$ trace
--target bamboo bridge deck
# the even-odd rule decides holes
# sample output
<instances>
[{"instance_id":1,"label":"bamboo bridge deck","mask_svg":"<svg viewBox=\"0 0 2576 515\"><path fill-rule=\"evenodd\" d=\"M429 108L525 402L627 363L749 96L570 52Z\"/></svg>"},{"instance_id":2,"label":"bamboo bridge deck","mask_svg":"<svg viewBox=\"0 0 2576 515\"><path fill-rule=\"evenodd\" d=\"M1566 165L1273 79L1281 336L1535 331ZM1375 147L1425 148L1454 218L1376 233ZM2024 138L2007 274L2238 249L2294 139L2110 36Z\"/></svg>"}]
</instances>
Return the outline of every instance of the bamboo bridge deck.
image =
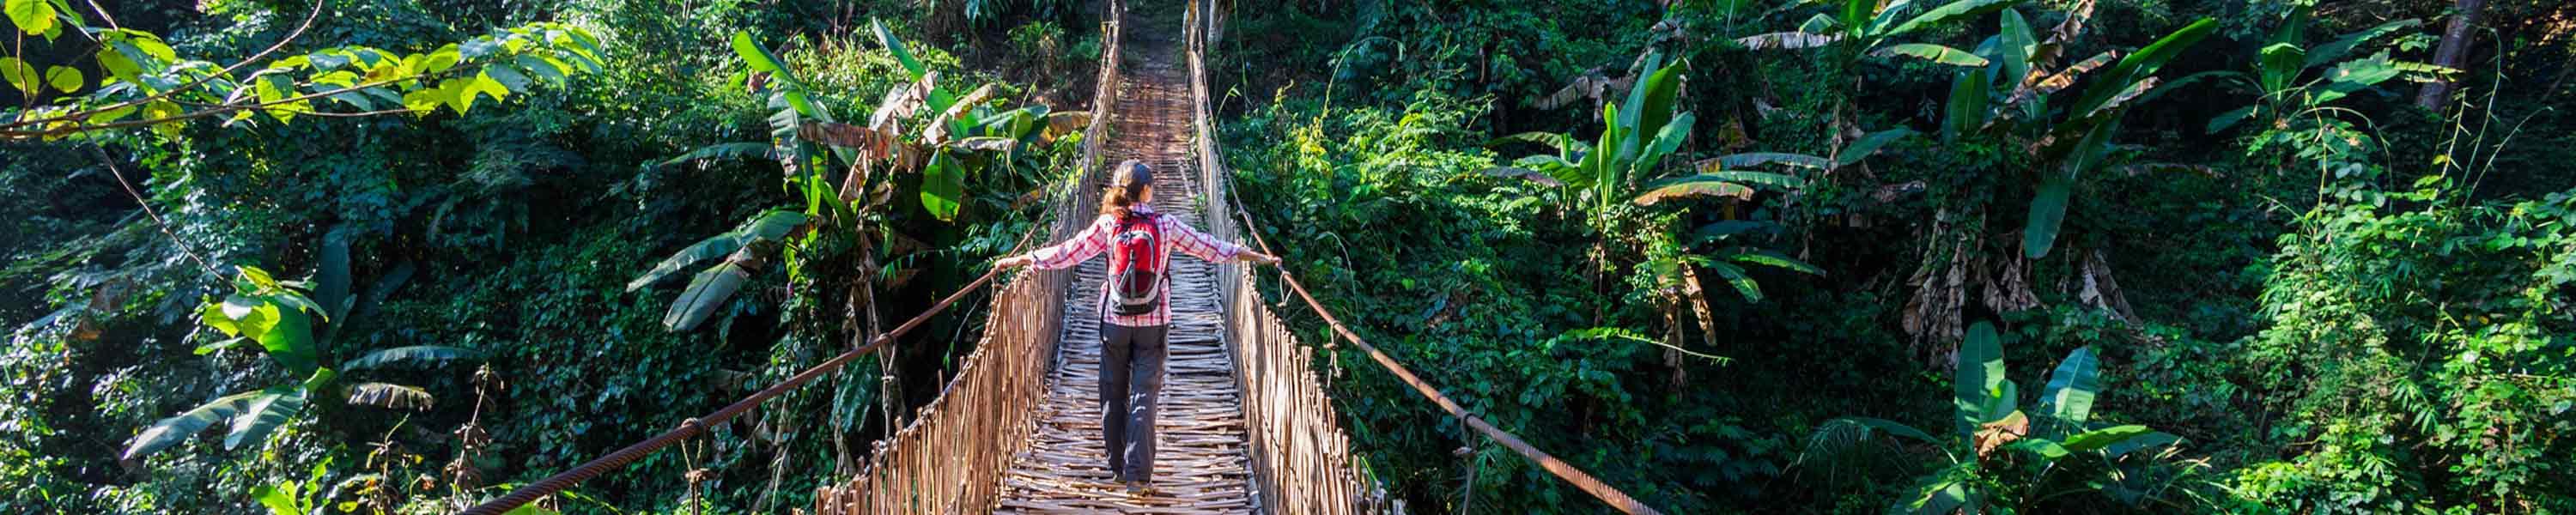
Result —
<instances>
[{"instance_id":1,"label":"bamboo bridge deck","mask_svg":"<svg viewBox=\"0 0 2576 515\"><path fill-rule=\"evenodd\" d=\"M1152 492L1130 495L1109 477L1102 440L1102 405L1094 382L1101 367L1097 294L1106 272L1105 258L1080 265L1065 295L1059 364L1047 379L1047 393L1030 446L1016 456L1004 476L1000 513L1242 513L1254 510L1246 458L1247 438L1233 366L1224 345L1214 264L1178 255L1171 266L1173 323L1157 430L1158 445ZM1101 163L1141 160L1157 171L1155 209L1205 227L1197 200L1202 190L1191 152L1190 92L1179 54L1182 46L1165 32L1150 32L1127 39L1112 125L1116 138L1106 141Z\"/></svg>"}]
</instances>

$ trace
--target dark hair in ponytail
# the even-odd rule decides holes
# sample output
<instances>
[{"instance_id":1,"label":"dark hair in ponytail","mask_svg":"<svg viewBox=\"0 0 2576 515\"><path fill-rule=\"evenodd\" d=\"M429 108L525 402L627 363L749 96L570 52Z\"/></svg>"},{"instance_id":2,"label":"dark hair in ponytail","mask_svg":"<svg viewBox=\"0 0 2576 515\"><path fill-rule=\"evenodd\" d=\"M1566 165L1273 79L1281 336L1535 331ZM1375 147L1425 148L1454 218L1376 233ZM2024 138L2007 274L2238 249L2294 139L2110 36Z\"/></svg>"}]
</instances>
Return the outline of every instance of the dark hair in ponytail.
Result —
<instances>
[{"instance_id":1,"label":"dark hair in ponytail","mask_svg":"<svg viewBox=\"0 0 2576 515\"><path fill-rule=\"evenodd\" d=\"M1127 160L1117 166L1113 183L1102 199L1100 213L1114 215L1124 218L1131 214L1130 208L1138 203L1151 183L1152 177L1150 169L1139 160Z\"/></svg>"}]
</instances>

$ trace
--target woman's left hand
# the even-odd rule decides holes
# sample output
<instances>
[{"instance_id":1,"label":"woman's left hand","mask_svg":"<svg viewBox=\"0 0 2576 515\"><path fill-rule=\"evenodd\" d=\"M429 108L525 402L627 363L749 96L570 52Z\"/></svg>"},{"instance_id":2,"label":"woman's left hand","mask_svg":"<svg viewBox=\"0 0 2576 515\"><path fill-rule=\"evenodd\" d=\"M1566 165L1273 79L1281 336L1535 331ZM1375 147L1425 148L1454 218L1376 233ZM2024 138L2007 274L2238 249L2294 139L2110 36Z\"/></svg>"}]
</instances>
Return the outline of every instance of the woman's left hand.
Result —
<instances>
[{"instance_id":1,"label":"woman's left hand","mask_svg":"<svg viewBox=\"0 0 2576 515\"><path fill-rule=\"evenodd\" d=\"M1029 265L1034 260L1026 255L1016 255L1004 258L995 262L994 267L1005 269Z\"/></svg>"},{"instance_id":2,"label":"woman's left hand","mask_svg":"<svg viewBox=\"0 0 2576 515\"><path fill-rule=\"evenodd\" d=\"M1240 256L1242 260L1256 264L1275 265L1282 261L1276 256L1266 254L1255 251L1245 251Z\"/></svg>"}]
</instances>

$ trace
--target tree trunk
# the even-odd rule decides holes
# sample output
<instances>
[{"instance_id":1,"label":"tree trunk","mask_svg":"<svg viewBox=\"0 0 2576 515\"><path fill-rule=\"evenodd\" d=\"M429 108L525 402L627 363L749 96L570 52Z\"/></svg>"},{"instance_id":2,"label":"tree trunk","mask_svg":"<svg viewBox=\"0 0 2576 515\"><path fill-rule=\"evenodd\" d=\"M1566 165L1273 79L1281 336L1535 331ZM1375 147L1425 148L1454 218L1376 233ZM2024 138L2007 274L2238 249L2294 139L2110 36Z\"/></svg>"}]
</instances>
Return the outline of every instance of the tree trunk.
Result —
<instances>
[{"instance_id":1,"label":"tree trunk","mask_svg":"<svg viewBox=\"0 0 2576 515\"><path fill-rule=\"evenodd\" d=\"M2470 42L2477 20L2486 0L2457 0L2456 9L2447 26L2434 56L2432 64L2452 69L2461 69L2468 55ZM2421 87L2415 102L2419 107L2440 112L2452 93L2453 83L2449 78L2437 78Z\"/></svg>"}]
</instances>

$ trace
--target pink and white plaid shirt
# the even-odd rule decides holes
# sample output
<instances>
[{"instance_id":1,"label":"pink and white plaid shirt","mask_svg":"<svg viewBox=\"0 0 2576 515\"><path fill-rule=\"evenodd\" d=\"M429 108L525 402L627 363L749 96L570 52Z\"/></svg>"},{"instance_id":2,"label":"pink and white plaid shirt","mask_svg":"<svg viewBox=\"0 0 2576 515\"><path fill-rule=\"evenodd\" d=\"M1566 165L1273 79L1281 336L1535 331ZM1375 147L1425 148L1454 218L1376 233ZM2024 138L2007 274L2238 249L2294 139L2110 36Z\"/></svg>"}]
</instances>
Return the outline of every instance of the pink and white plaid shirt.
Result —
<instances>
[{"instance_id":1,"label":"pink and white plaid shirt","mask_svg":"<svg viewBox=\"0 0 2576 515\"><path fill-rule=\"evenodd\" d=\"M1154 312L1140 315L1119 315L1110 309L1110 285L1105 280L1098 301L1104 322L1121 326L1140 327L1161 326L1170 324L1170 253L1176 249L1195 257L1214 262L1230 260L1247 249L1241 245L1223 241L1193 228L1176 218L1157 214L1148 206L1139 205L1132 208L1134 213L1155 218L1163 243L1158 262L1163 265L1157 268L1165 271L1161 279L1165 283L1158 290L1163 298ZM1033 267L1048 270L1070 268L1106 252L1110 247L1120 221L1116 215L1102 214L1082 232L1067 241L1030 252Z\"/></svg>"}]
</instances>

